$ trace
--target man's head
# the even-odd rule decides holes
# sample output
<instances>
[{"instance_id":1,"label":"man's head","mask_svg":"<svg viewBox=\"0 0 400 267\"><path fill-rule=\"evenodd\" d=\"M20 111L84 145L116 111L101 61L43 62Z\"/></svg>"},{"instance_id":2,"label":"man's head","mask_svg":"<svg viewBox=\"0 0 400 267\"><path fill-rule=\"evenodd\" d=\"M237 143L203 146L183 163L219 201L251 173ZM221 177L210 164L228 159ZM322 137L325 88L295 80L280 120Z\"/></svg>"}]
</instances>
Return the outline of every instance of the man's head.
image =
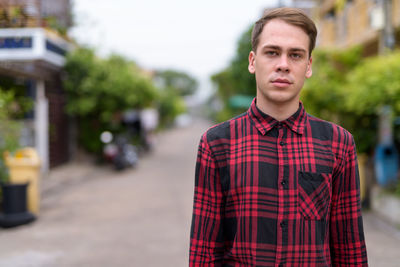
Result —
<instances>
[{"instance_id":1,"label":"man's head","mask_svg":"<svg viewBox=\"0 0 400 267\"><path fill-rule=\"evenodd\" d=\"M279 8L263 16L254 26L252 42L253 42L253 49L249 55L249 72L255 75L257 87L257 105L264 107L270 107L275 106L281 108L287 107L291 110L298 107L300 92L303 86L305 79L311 77L312 73L312 61L311 52L315 45L316 31L314 23L301 11L297 9L287 8Z\"/></svg>"},{"instance_id":2,"label":"man's head","mask_svg":"<svg viewBox=\"0 0 400 267\"><path fill-rule=\"evenodd\" d=\"M257 52L259 42L259 38L262 32L265 25L269 22L274 19L279 19L291 25L296 26L300 28L308 35L309 39L309 56L311 57L312 50L314 49L316 41L317 31L316 27L313 21L302 11L298 9L294 8L289 8L285 7L275 9L267 13L260 19L256 22L253 28L251 41L252 47L252 51Z\"/></svg>"}]
</instances>

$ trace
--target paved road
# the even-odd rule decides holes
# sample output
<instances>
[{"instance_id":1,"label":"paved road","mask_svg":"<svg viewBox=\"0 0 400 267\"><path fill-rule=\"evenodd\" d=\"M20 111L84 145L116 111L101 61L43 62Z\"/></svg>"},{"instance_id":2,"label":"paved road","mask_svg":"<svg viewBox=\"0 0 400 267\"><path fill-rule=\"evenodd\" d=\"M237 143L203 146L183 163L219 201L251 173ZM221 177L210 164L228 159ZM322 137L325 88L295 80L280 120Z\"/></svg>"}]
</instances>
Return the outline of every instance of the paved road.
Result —
<instances>
[{"instance_id":1,"label":"paved road","mask_svg":"<svg viewBox=\"0 0 400 267\"><path fill-rule=\"evenodd\" d=\"M45 190L40 217L35 223L13 229L0 230L0 267L23 267L104 266L127 266L150 267L154 266L173 267L187 266L188 259L187 255L192 204L194 166L197 144L201 134L208 126L205 122L197 122L188 128L171 130L161 136L157 148L154 153L144 158L137 169L119 173L103 167L93 168L81 163L76 163L53 171L63 183L49 179L44 182ZM398 248L400 244L400 237L397 231L385 224L372 214L365 214L365 228L371 266L400 266Z\"/></svg>"},{"instance_id":2,"label":"paved road","mask_svg":"<svg viewBox=\"0 0 400 267\"><path fill-rule=\"evenodd\" d=\"M59 172L59 176L64 176L63 186L53 186L46 191L39 220L30 225L7 230L0 230L0 266L20 267L31 266L94 266L98 267L105 266L169 266L173 267L186 266L188 261L188 246L192 204L194 168L197 146L201 134L209 125L199 122L189 128L170 130L160 136L156 150L141 161L137 169L118 173L102 167L92 170L87 170L79 164L74 168L69 167ZM86 171L87 175L84 180L75 178ZM68 173L71 172L71 179L67 181ZM45 181L42 183L53 183L53 181Z\"/></svg>"}]
</instances>

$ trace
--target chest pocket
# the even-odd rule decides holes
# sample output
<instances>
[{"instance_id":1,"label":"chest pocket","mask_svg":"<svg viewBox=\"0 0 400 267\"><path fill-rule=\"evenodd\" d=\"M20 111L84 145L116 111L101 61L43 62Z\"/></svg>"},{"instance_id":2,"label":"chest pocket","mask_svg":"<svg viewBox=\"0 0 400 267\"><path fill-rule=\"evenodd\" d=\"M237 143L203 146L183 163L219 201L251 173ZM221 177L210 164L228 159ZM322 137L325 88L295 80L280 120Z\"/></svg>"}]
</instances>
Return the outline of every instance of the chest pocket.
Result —
<instances>
[{"instance_id":1,"label":"chest pocket","mask_svg":"<svg viewBox=\"0 0 400 267\"><path fill-rule=\"evenodd\" d=\"M331 197L330 180L329 178L330 174L321 173L317 173L301 172L301 170L298 174L298 206L299 212L302 216L304 218L308 220L321 220L326 218L328 212L330 207Z\"/></svg>"}]
</instances>

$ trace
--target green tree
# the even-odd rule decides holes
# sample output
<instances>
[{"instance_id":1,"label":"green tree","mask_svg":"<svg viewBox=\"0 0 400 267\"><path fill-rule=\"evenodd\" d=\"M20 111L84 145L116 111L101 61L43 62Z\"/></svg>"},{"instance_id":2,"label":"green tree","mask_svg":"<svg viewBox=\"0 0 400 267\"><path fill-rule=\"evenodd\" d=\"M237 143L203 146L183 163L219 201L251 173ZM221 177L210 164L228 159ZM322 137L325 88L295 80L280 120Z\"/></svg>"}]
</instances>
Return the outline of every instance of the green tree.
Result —
<instances>
[{"instance_id":1,"label":"green tree","mask_svg":"<svg viewBox=\"0 0 400 267\"><path fill-rule=\"evenodd\" d=\"M248 68L248 57L251 50L251 34L252 28L248 28L241 36L238 41L235 55L233 59L227 68L220 72L213 75L212 80L218 87L218 96L224 97L223 101L228 101L227 99L232 96L237 94L250 95L255 95L256 89L256 83L254 77L254 75L249 73Z\"/></svg>"},{"instance_id":2,"label":"green tree","mask_svg":"<svg viewBox=\"0 0 400 267\"><path fill-rule=\"evenodd\" d=\"M351 132L355 139L359 153L371 153L376 145L377 121L377 116L372 113L355 113L353 108L347 104L348 99L351 98L355 91L349 86L349 77L352 77L355 70L363 61L361 47L355 47L345 50L315 50L313 53L313 74L311 78L307 80L301 94L301 98L308 113L326 120L336 122Z\"/></svg>"},{"instance_id":3,"label":"green tree","mask_svg":"<svg viewBox=\"0 0 400 267\"><path fill-rule=\"evenodd\" d=\"M254 75L249 73L248 68L248 58L249 54L252 49L251 44L251 37L252 27L250 27L238 39L236 52L234 57L228 67L220 72L213 75L211 79L217 87L217 95L223 104L223 108L216 117L217 121L222 121L232 117L242 112L248 108L235 108L230 106L230 99L236 95L251 96L255 96L256 90L256 84Z\"/></svg>"},{"instance_id":4,"label":"green tree","mask_svg":"<svg viewBox=\"0 0 400 267\"><path fill-rule=\"evenodd\" d=\"M2 101L5 101L7 110L4 111L9 119L16 120L23 119L27 112L31 111L33 107L33 100L26 96L26 83L17 82L13 79L5 76L0 76L0 82L1 86L0 89L2 92Z\"/></svg>"},{"instance_id":5,"label":"green tree","mask_svg":"<svg viewBox=\"0 0 400 267\"><path fill-rule=\"evenodd\" d=\"M7 181L7 169L4 164L4 159L3 157L5 152L13 152L20 146L19 143L20 133L22 125L19 121L14 119L19 117L21 112L30 110L32 106L28 99L24 99L23 103L19 103L15 95L15 91L11 90L5 90L2 88L0 88L0 181L4 182ZM21 104L25 103L25 105Z\"/></svg>"},{"instance_id":6,"label":"green tree","mask_svg":"<svg viewBox=\"0 0 400 267\"><path fill-rule=\"evenodd\" d=\"M184 96L194 94L198 87L198 83L196 79L184 72L173 70L165 70L163 71L157 71L155 75L155 79L161 88L168 88L175 91L177 95Z\"/></svg>"},{"instance_id":7,"label":"green tree","mask_svg":"<svg viewBox=\"0 0 400 267\"><path fill-rule=\"evenodd\" d=\"M347 97L346 105L348 109L358 114L378 114L380 106L387 105L392 107L394 112L397 117L400 113L400 52L396 50L396 52L386 55L366 59L363 63L357 66L349 77L348 90L346 90L352 93Z\"/></svg>"},{"instance_id":8,"label":"green tree","mask_svg":"<svg viewBox=\"0 0 400 267\"><path fill-rule=\"evenodd\" d=\"M346 92L345 104L347 109L355 114L359 117L363 117L365 122L367 117L375 119L363 128L366 132L370 132L373 128L375 132L375 145L377 141L378 115L382 106L387 105L392 107L394 117L400 117L400 50L386 55L369 58L364 61L356 67L352 73L348 75L348 86ZM400 143L400 125L395 125L394 134L395 142L398 146ZM359 128L360 123L357 123Z\"/></svg>"},{"instance_id":9,"label":"green tree","mask_svg":"<svg viewBox=\"0 0 400 267\"><path fill-rule=\"evenodd\" d=\"M180 114L184 113L186 110L186 106L184 101L182 97L175 92L173 88L164 90L160 93L159 103L158 104L158 108L160 116L160 121L161 127L166 127L172 124L175 118Z\"/></svg>"},{"instance_id":10,"label":"green tree","mask_svg":"<svg viewBox=\"0 0 400 267\"><path fill-rule=\"evenodd\" d=\"M154 105L158 97L158 92L150 78L146 77L134 63L126 60L119 56L113 55L106 59L101 59L95 56L94 51L86 48L81 48L68 55L66 64L64 68L65 74L64 85L67 92L68 100L66 108L68 113L75 116L78 120L79 134L79 141L88 151L97 152L101 149L101 144L98 137L103 130L111 130L118 131L120 126L118 119L123 112L129 109L140 109Z\"/></svg>"},{"instance_id":11,"label":"green tree","mask_svg":"<svg viewBox=\"0 0 400 267\"><path fill-rule=\"evenodd\" d=\"M13 120L13 114L15 109L14 106L17 105L15 100L15 96L13 91L6 91L0 88L0 155L2 159L4 151L14 151L19 145L19 135L20 125L17 120Z\"/></svg>"},{"instance_id":12,"label":"green tree","mask_svg":"<svg viewBox=\"0 0 400 267\"><path fill-rule=\"evenodd\" d=\"M217 86L216 96L222 101L223 105L222 110L217 113L218 114L212 115L217 122L224 121L232 117L236 113L240 113L239 111L235 111L234 109L230 107L229 102L230 98L235 95L235 88L232 70L228 68L212 76L211 79Z\"/></svg>"},{"instance_id":13,"label":"green tree","mask_svg":"<svg viewBox=\"0 0 400 267\"><path fill-rule=\"evenodd\" d=\"M252 27L249 27L240 37L237 44L237 49L234 57L230 65L230 69L232 73L234 88L235 93L239 94L255 96L256 90L256 82L253 74L248 71L248 66L249 62L248 60L250 51L252 50L251 39Z\"/></svg>"},{"instance_id":14,"label":"green tree","mask_svg":"<svg viewBox=\"0 0 400 267\"><path fill-rule=\"evenodd\" d=\"M155 73L154 80L157 85L160 89L160 97L158 103L158 108L159 110L161 127L165 127L169 126L173 123L175 118L186 111L186 106L183 97L190 95L195 93L198 87L198 81L193 77L186 73L181 71L171 70L165 70L161 71L158 71Z\"/></svg>"},{"instance_id":15,"label":"green tree","mask_svg":"<svg viewBox=\"0 0 400 267\"><path fill-rule=\"evenodd\" d=\"M337 119L338 113L344 112L344 101L342 101L344 91L343 89L346 85L347 74L359 64L361 60L361 48L357 47L349 50L315 50L312 55L313 59L312 67L313 71L312 77L306 81L301 93L301 97L308 112L324 119L336 121Z\"/></svg>"}]
</instances>

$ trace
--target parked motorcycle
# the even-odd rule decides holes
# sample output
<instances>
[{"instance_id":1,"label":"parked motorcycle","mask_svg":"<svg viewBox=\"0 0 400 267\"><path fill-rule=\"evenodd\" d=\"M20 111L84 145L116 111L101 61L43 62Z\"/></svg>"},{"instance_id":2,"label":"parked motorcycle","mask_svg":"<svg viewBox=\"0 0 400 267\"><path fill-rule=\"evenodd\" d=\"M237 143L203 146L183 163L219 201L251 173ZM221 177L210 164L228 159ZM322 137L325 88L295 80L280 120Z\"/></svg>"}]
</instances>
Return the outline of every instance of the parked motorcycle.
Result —
<instances>
[{"instance_id":1,"label":"parked motorcycle","mask_svg":"<svg viewBox=\"0 0 400 267\"><path fill-rule=\"evenodd\" d=\"M105 160L113 164L116 170L122 170L129 167L135 167L138 163L139 160L137 148L134 145L130 144L128 138L122 134L116 135L114 139L113 133L106 131L101 134L100 138L103 144L104 144L103 149L103 155Z\"/></svg>"}]
</instances>

